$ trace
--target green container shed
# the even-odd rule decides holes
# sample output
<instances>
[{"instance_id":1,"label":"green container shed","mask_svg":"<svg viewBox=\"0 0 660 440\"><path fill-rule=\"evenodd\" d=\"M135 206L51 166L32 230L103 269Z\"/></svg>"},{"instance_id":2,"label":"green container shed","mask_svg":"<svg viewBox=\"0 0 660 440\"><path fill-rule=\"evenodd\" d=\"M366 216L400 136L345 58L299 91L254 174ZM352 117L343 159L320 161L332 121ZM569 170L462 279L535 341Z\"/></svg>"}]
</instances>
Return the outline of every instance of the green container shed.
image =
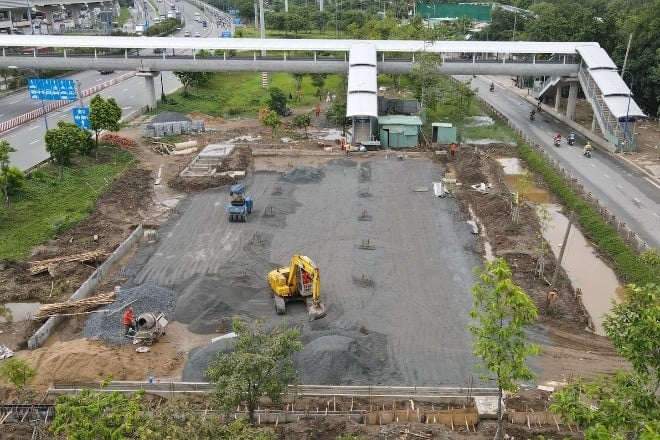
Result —
<instances>
[{"instance_id":1,"label":"green container shed","mask_svg":"<svg viewBox=\"0 0 660 440\"><path fill-rule=\"evenodd\" d=\"M422 123L421 118L417 116L392 115L390 116L378 116L379 136L380 143L383 148L397 148L416 147L419 143L419 134Z\"/></svg>"}]
</instances>

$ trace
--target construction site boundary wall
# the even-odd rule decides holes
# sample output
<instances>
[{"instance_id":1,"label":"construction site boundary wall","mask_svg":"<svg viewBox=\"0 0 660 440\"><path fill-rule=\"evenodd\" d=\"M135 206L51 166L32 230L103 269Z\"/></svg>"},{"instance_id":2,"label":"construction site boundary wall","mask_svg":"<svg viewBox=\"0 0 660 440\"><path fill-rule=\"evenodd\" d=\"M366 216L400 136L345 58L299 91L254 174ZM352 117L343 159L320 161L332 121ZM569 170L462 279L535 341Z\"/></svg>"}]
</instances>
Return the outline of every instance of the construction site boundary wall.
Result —
<instances>
[{"instance_id":1,"label":"construction site boundary wall","mask_svg":"<svg viewBox=\"0 0 660 440\"><path fill-rule=\"evenodd\" d=\"M86 298L100 283L108 274L113 268L115 264L123 258L143 236L143 226L139 225L129 236L92 274L76 291L69 299L69 301L75 301ZM32 350L41 347L51 334L64 319L64 316L55 316L49 318L33 335L28 341L28 349Z\"/></svg>"}]
</instances>

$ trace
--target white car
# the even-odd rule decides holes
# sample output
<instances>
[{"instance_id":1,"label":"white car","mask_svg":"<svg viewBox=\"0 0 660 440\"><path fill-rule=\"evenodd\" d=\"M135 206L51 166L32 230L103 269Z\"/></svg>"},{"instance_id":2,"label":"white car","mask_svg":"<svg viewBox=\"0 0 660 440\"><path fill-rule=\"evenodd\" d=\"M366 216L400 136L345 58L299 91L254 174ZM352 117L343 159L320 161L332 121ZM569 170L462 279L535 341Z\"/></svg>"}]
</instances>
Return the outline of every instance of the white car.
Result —
<instances>
[{"instance_id":1,"label":"white car","mask_svg":"<svg viewBox=\"0 0 660 440\"><path fill-rule=\"evenodd\" d=\"M200 32L195 32L194 37L201 37L201 36Z\"/></svg>"},{"instance_id":2,"label":"white car","mask_svg":"<svg viewBox=\"0 0 660 440\"><path fill-rule=\"evenodd\" d=\"M191 32L189 30L185 30L184 35L184 37L189 37L191 36Z\"/></svg>"}]
</instances>

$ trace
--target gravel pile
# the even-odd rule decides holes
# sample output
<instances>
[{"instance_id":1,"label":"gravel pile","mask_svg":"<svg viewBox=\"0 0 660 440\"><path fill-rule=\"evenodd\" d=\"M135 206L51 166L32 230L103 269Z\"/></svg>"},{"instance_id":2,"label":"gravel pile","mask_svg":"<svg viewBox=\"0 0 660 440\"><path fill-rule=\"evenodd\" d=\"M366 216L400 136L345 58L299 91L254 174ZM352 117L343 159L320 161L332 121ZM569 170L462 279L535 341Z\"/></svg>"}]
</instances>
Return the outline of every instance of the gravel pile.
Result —
<instances>
[{"instance_id":1,"label":"gravel pile","mask_svg":"<svg viewBox=\"0 0 660 440\"><path fill-rule=\"evenodd\" d=\"M232 351L235 344L235 339L222 339L210 344L199 347L194 349L189 353L187 362L182 373L182 381L187 382L205 382L209 381L206 372L212 362L216 360L217 352L228 353Z\"/></svg>"},{"instance_id":2,"label":"gravel pile","mask_svg":"<svg viewBox=\"0 0 660 440\"><path fill-rule=\"evenodd\" d=\"M128 341L124 335L123 314L128 304L134 308L135 316L147 312L156 313L163 312L168 320L172 320L177 293L175 291L155 285L145 284L135 287L121 290L115 302L100 308L101 312L90 315L85 324L83 331L84 337L92 339L100 339L111 345L119 345Z\"/></svg>"},{"instance_id":3,"label":"gravel pile","mask_svg":"<svg viewBox=\"0 0 660 440\"><path fill-rule=\"evenodd\" d=\"M323 172L321 169L307 166L296 166L287 172L282 176L282 180L293 183L306 183L319 182L323 177Z\"/></svg>"},{"instance_id":4,"label":"gravel pile","mask_svg":"<svg viewBox=\"0 0 660 440\"><path fill-rule=\"evenodd\" d=\"M152 123L158 123L179 122L193 122L190 118L182 114L175 112L161 112L152 118Z\"/></svg>"}]
</instances>

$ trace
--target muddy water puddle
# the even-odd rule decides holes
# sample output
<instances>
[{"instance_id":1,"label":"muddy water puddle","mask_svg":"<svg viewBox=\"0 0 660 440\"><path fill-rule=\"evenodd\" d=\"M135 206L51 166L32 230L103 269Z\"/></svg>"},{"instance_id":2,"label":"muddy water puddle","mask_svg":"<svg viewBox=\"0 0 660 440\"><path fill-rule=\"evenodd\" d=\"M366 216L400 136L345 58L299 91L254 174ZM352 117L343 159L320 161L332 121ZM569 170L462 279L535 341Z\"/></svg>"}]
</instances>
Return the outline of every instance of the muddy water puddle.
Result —
<instances>
[{"instance_id":1,"label":"muddy water puddle","mask_svg":"<svg viewBox=\"0 0 660 440\"><path fill-rule=\"evenodd\" d=\"M572 227L570 231L562 261L562 265L575 289L581 289L583 294L582 300L593 321L596 333L600 335L605 335L602 326L604 315L610 311L612 299L618 302L622 299L625 290L619 283L613 271L601 260L597 257L592 247L578 229ZM553 204L545 204L549 218L548 227L544 234L545 239L549 243L554 254L558 256L561 249L561 245L568 225L568 218L561 213L561 207Z\"/></svg>"},{"instance_id":2,"label":"muddy water puddle","mask_svg":"<svg viewBox=\"0 0 660 440\"><path fill-rule=\"evenodd\" d=\"M625 290L619 283L611 269L597 257L590 245L578 229L573 227L570 232L562 262L562 266L566 272L572 284L573 288L582 290L584 305L592 320L597 334L604 335L602 324L604 315L610 311L612 300L621 301ZM505 174L504 179L506 185L512 193L519 193L523 200L531 201L541 206L545 206L548 214L548 222L544 237L550 244L555 257L558 257L563 239L568 223L567 217L562 214L560 206L549 203L550 199L549 194L544 190L533 185L533 181L524 175L526 171L522 166L517 158L507 157L496 158L502 166Z\"/></svg>"},{"instance_id":3,"label":"muddy water puddle","mask_svg":"<svg viewBox=\"0 0 660 440\"><path fill-rule=\"evenodd\" d=\"M31 319L42 304L38 302L8 302L0 304L0 323L9 322L16 322Z\"/></svg>"}]
</instances>

